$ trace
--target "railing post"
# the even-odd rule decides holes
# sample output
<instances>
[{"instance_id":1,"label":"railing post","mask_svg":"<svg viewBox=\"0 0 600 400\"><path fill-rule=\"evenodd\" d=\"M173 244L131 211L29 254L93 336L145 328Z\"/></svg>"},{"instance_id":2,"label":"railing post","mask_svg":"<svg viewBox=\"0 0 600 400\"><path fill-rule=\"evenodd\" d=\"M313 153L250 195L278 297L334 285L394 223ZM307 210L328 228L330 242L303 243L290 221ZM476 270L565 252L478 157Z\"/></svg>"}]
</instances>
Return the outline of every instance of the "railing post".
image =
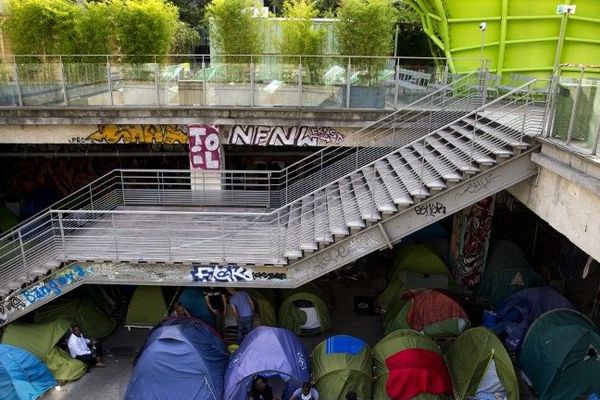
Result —
<instances>
[{"instance_id":1,"label":"railing post","mask_svg":"<svg viewBox=\"0 0 600 400\"><path fill-rule=\"evenodd\" d=\"M160 69L159 65L157 61L157 57L155 56L154 55L155 67L155 79L156 99L156 105L160 107Z\"/></svg>"},{"instance_id":2,"label":"railing post","mask_svg":"<svg viewBox=\"0 0 600 400\"><path fill-rule=\"evenodd\" d=\"M289 170L290 169L286 168L285 179L285 204L287 204L289 200L288 199L288 193L289 183L288 179L289 175Z\"/></svg>"},{"instance_id":3,"label":"railing post","mask_svg":"<svg viewBox=\"0 0 600 400\"><path fill-rule=\"evenodd\" d=\"M119 250L117 234L117 230L113 213L111 213L111 221L112 225L113 235L115 250L115 255L117 262L119 259Z\"/></svg>"},{"instance_id":4,"label":"railing post","mask_svg":"<svg viewBox=\"0 0 600 400\"><path fill-rule=\"evenodd\" d=\"M573 129L575 125L575 119L578 107L579 100L581 92L582 81L585 69L582 65L580 75L578 80L578 84L571 112L569 124L567 135L566 144L569 145L572 139Z\"/></svg>"},{"instance_id":5,"label":"railing post","mask_svg":"<svg viewBox=\"0 0 600 400\"><path fill-rule=\"evenodd\" d=\"M18 69L18 65L16 61L16 57L13 56L14 66L15 82L15 86L17 94L18 107L19 106L23 106L23 99L21 87L19 79Z\"/></svg>"},{"instance_id":6,"label":"railing post","mask_svg":"<svg viewBox=\"0 0 600 400\"><path fill-rule=\"evenodd\" d=\"M398 109L398 103L397 103L399 92L399 74L400 68L399 63L397 58L396 62L397 62L395 69L395 73L394 84L395 85L394 92L394 109Z\"/></svg>"},{"instance_id":7,"label":"railing post","mask_svg":"<svg viewBox=\"0 0 600 400\"><path fill-rule=\"evenodd\" d=\"M349 56L348 59L346 82L346 104L345 106L347 109L350 108L350 95L351 87L350 89L351 81L351 59Z\"/></svg>"},{"instance_id":8,"label":"railing post","mask_svg":"<svg viewBox=\"0 0 600 400\"><path fill-rule=\"evenodd\" d=\"M63 252L63 260L67 260L66 247L65 239L63 222L62 217L62 213L61 211L57 211L58 218L59 222L59 227L61 240Z\"/></svg>"},{"instance_id":9,"label":"railing post","mask_svg":"<svg viewBox=\"0 0 600 400\"><path fill-rule=\"evenodd\" d=\"M18 233L19 245L21 252L22 259L24 270L27 270L27 265L25 251L23 243L21 230L19 230Z\"/></svg>"},{"instance_id":10,"label":"railing post","mask_svg":"<svg viewBox=\"0 0 600 400\"><path fill-rule=\"evenodd\" d=\"M298 65L298 71L297 69L298 77L298 83L299 107L301 108L303 104L302 103L303 85L302 72L303 68L301 59L300 58L300 62Z\"/></svg>"},{"instance_id":11,"label":"railing post","mask_svg":"<svg viewBox=\"0 0 600 400\"><path fill-rule=\"evenodd\" d=\"M88 185L88 190L90 198L90 204L91 210L94 210L94 206L93 195L92 191L91 184Z\"/></svg>"},{"instance_id":12,"label":"railing post","mask_svg":"<svg viewBox=\"0 0 600 400\"><path fill-rule=\"evenodd\" d=\"M203 87L203 105L207 107L207 91L208 85L206 79L206 71L204 55L202 57L202 62L201 67L202 65Z\"/></svg>"},{"instance_id":13,"label":"railing post","mask_svg":"<svg viewBox=\"0 0 600 400\"><path fill-rule=\"evenodd\" d=\"M61 76L61 81L63 96L63 101L65 106L68 106L68 97L66 81L64 66L62 59L62 56L59 56L59 64Z\"/></svg>"},{"instance_id":14,"label":"railing post","mask_svg":"<svg viewBox=\"0 0 600 400\"><path fill-rule=\"evenodd\" d=\"M121 189L122 193L123 205L124 207L126 204L126 197L125 190L124 179L123 170L120 170Z\"/></svg>"},{"instance_id":15,"label":"railing post","mask_svg":"<svg viewBox=\"0 0 600 400\"><path fill-rule=\"evenodd\" d=\"M251 56L250 61L250 103L251 107L254 107L255 103L254 95L255 93L255 79L254 64Z\"/></svg>"},{"instance_id":16,"label":"railing post","mask_svg":"<svg viewBox=\"0 0 600 400\"><path fill-rule=\"evenodd\" d=\"M271 171L268 172L267 182L268 188L267 207L269 210L271 207Z\"/></svg>"},{"instance_id":17,"label":"railing post","mask_svg":"<svg viewBox=\"0 0 600 400\"><path fill-rule=\"evenodd\" d=\"M592 148L592 155L596 155L598 152L599 143L600 139L600 123L598 124L598 128L597 130L594 144Z\"/></svg>"},{"instance_id":18,"label":"railing post","mask_svg":"<svg viewBox=\"0 0 600 400\"><path fill-rule=\"evenodd\" d=\"M111 71L110 56L107 55L106 58L107 78L108 84L108 88L110 100L110 106L114 106L113 86L112 83Z\"/></svg>"}]
</instances>

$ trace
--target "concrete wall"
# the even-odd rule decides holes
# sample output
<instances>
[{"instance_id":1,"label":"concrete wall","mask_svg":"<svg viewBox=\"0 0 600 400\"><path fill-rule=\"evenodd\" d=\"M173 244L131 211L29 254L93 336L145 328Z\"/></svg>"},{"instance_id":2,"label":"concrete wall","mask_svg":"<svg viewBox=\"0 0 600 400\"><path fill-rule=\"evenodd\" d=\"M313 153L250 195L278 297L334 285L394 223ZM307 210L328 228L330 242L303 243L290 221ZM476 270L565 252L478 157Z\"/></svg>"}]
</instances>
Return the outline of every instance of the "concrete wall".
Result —
<instances>
[{"instance_id":1,"label":"concrete wall","mask_svg":"<svg viewBox=\"0 0 600 400\"><path fill-rule=\"evenodd\" d=\"M533 155L532 160L541 167L538 176L509 188L509 192L557 230L563 234L572 242L594 258L600 261L600 163L596 160L576 154L549 141L544 141L541 153Z\"/></svg>"}]
</instances>

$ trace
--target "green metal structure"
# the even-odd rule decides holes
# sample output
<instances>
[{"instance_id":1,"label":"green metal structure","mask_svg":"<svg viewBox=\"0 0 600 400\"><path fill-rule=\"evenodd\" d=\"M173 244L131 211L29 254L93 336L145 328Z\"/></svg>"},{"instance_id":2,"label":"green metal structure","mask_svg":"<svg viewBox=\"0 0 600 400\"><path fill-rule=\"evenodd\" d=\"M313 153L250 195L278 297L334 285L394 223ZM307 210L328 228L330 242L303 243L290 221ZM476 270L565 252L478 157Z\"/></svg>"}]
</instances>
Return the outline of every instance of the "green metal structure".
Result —
<instances>
[{"instance_id":1,"label":"green metal structure","mask_svg":"<svg viewBox=\"0 0 600 400\"><path fill-rule=\"evenodd\" d=\"M491 60L490 70L505 77L513 73L539 77L549 77L557 65L565 63L595 65L600 64L600 2L595 0L406 0L421 16L423 28L435 46L449 59L466 58L482 58ZM557 9L558 4L576 5L575 14L558 14ZM449 63L451 71L459 73L472 69L473 65ZM479 30L480 22L486 22L487 28L484 33Z\"/></svg>"}]
</instances>

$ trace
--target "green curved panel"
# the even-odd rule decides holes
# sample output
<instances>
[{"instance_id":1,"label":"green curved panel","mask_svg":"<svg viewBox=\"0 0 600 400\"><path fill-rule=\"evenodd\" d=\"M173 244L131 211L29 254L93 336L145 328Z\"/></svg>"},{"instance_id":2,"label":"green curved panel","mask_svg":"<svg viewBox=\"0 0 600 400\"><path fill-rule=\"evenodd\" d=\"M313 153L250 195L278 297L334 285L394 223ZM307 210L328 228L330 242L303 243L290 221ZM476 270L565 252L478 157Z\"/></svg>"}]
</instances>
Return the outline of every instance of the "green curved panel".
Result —
<instances>
[{"instance_id":1,"label":"green curved panel","mask_svg":"<svg viewBox=\"0 0 600 400\"><path fill-rule=\"evenodd\" d=\"M502 76L516 73L542 77L548 77L553 69L557 48L559 49L559 63L598 65L600 61L600 3L596 0L564 0L560 1L536 0L407 0L409 4L420 14L425 32L446 57L452 58L455 62L451 64L452 72L465 72L473 69L472 63L458 60L468 58L479 59L481 53L482 35L479 29L479 22L487 22L484 44L484 58L491 60L491 70ZM564 33L561 38L561 24L563 17L556 14L557 4L576 4L576 13L567 17Z\"/></svg>"}]
</instances>

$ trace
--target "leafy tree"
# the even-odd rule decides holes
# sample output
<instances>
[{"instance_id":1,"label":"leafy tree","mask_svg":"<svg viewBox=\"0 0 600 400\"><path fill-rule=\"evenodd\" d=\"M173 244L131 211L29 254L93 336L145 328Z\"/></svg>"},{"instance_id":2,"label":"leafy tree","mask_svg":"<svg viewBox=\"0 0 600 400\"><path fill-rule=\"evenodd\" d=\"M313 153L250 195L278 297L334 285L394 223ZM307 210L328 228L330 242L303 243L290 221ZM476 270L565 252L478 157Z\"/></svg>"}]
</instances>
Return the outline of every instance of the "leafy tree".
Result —
<instances>
[{"instance_id":1,"label":"leafy tree","mask_svg":"<svg viewBox=\"0 0 600 400\"><path fill-rule=\"evenodd\" d=\"M184 54L193 53L195 48L201 43L201 39L200 34L187 23L185 22L179 21L175 32L175 36L174 41L171 47L170 53L175 54Z\"/></svg>"},{"instance_id":2,"label":"leafy tree","mask_svg":"<svg viewBox=\"0 0 600 400\"><path fill-rule=\"evenodd\" d=\"M179 11L179 17L180 21L188 24L190 28L198 33L201 42L196 43L193 41L188 44L195 43L194 47L199 46L202 42L206 43L208 39L208 30L205 21L205 11L208 1L206 0L169 0L169 2L176 6ZM186 32L181 27L177 30L176 37L176 42L184 41L183 43L192 39L192 32ZM192 52L189 48L184 52ZM180 45L174 45L178 48L183 47ZM187 45L183 44L185 49Z\"/></svg>"},{"instance_id":3,"label":"leafy tree","mask_svg":"<svg viewBox=\"0 0 600 400\"><path fill-rule=\"evenodd\" d=\"M404 2L400 2L397 6L399 13L398 23L399 27L399 38L397 46L397 54L404 56L426 57L431 56L431 49L429 45L429 40L427 36L423 31L421 23L421 19L417 12Z\"/></svg>"}]
</instances>

